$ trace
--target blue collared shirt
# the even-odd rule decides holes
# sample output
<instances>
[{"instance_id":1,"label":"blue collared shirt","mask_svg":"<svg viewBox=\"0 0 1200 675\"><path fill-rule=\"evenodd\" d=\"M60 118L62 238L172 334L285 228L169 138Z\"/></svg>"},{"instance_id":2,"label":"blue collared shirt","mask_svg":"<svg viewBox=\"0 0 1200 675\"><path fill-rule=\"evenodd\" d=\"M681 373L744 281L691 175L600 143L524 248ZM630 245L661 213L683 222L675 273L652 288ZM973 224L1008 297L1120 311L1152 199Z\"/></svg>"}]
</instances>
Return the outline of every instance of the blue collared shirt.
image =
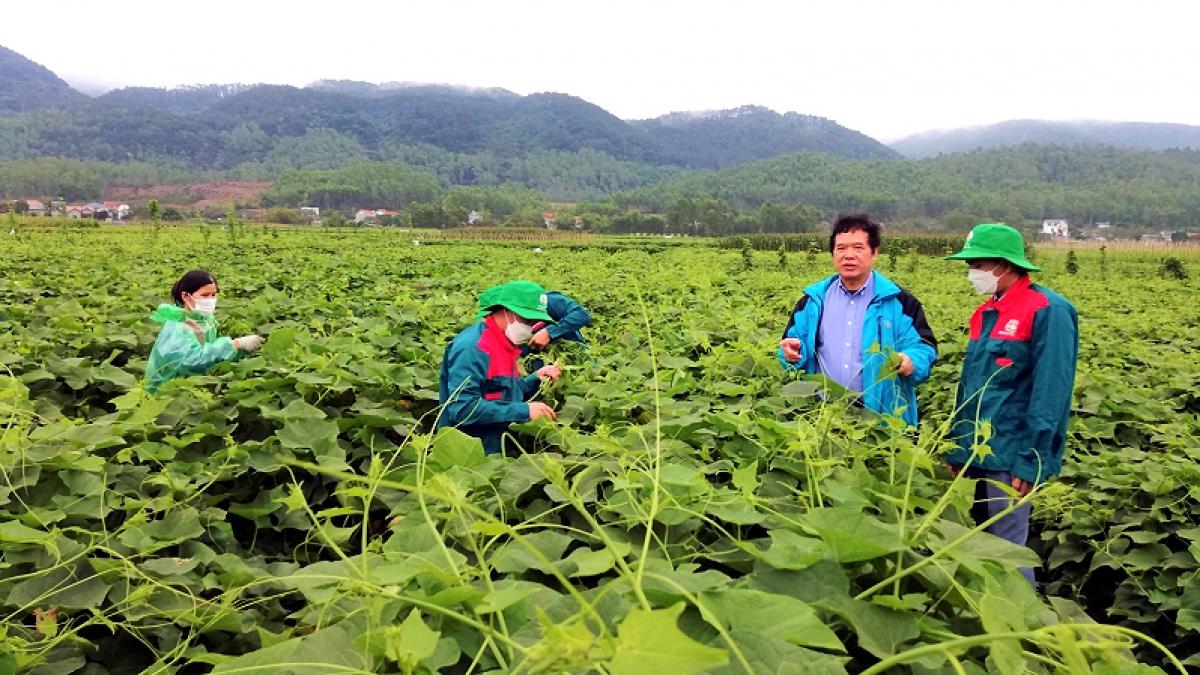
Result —
<instances>
[{"instance_id":1,"label":"blue collared shirt","mask_svg":"<svg viewBox=\"0 0 1200 675\"><path fill-rule=\"evenodd\" d=\"M856 291L850 291L845 288L840 277L827 287L819 328L819 345L817 355L819 370L835 382L855 392L863 392L862 370L863 366L862 351L863 324L866 312L874 294L874 275L872 272L864 286Z\"/></svg>"}]
</instances>

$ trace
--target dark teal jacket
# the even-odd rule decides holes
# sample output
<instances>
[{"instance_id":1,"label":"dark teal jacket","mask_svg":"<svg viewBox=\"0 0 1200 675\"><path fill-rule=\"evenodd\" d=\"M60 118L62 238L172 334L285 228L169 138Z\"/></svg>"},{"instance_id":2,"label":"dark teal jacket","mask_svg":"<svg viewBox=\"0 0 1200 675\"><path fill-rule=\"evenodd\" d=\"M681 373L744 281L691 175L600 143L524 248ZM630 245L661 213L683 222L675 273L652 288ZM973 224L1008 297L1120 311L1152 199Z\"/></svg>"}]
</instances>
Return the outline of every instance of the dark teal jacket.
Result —
<instances>
[{"instance_id":1,"label":"dark teal jacket","mask_svg":"<svg viewBox=\"0 0 1200 675\"><path fill-rule=\"evenodd\" d=\"M591 322L591 315L580 304L558 292L552 291L547 293L547 312L556 322L546 328L551 339L556 340L561 339L584 342L584 338L580 330Z\"/></svg>"},{"instance_id":2,"label":"dark teal jacket","mask_svg":"<svg viewBox=\"0 0 1200 675\"><path fill-rule=\"evenodd\" d=\"M520 376L518 366L520 349L509 341L490 317L460 332L446 349L440 371L439 386L440 413L437 428L452 426L482 440L485 451L490 454L502 452L502 438L511 423L530 421L528 400L538 392L540 381L536 375Z\"/></svg>"},{"instance_id":3,"label":"dark teal jacket","mask_svg":"<svg viewBox=\"0 0 1200 675\"><path fill-rule=\"evenodd\" d=\"M1009 473L1036 484L1060 472L1066 441L1079 344L1077 311L1070 303L1052 291L1031 283L1027 276L1014 284L999 300L993 298L977 308L970 321L970 335L957 392L956 413L952 433L960 447L947 458L951 464L961 466L971 459L973 446L977 441L991 449L971 460L971 466ZM990 424L990 438L976 438L976 433L987 434L985 423Z\"/></svg>"},{"instance_id":4,"label":"dark teal jacket","mask_svg":"<svg viewBox=\"0 0 1200 675\"><path fill-rule=\"evenodd\" d=\"M900 415L908 425L916 426L919 419L915 387L927 379L937 356L937 342L924 314L921 304L915 297L878 272L871 272L874 276L874 294L864 319L862 344L864 351L862 355L864 388L862 399L864 406L879 413ZM795 307L782 337L800 339L802 344L802 360L796 363L787 362L779 348L778 357L785 369L819 373L817 355L819 330L826 290L837 279L835 275L810 285ZM914 373L906 377L897 377L876 381L890 351L905 353L914 363Z\"/></svg>"}]
</instances>

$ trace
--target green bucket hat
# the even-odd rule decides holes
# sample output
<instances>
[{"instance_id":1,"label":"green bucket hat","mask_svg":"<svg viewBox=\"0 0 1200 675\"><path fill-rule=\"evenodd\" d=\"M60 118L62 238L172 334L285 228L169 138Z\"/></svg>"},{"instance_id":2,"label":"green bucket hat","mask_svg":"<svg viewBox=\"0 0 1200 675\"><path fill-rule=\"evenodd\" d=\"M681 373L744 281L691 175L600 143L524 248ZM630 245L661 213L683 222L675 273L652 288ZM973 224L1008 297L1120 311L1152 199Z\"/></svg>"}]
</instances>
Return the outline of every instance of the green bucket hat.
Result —
<instances>
[{"instance_id":1,"label":"green bucket hat","mask_svg":"<svg viewBox=\"0 0 1200 675\"><path fill-rule=\"evenodd\" d=\"M1024 244L1022 236L1017 230L1002 223L984 223L976 226L971 230L961 251L945 257L944 259L953 260L1002 259L1028 271L1041 271L1038 267L1024 257Z\"/></svg>"},{"instance_id":2,"label":"green bucket hat","mask_svg":"<svg viewBox=\"0 0 1200 675\"><path fill-rule=\"evenodd\" d=\"M547 299L546 290L538 284L524 280L514 280L507 283L490 287L479 296L476 318L481 319L485 317L497 306L509 309L524 319L554 322L552 318L547 312Z\"/></svg>"}]
</instances>

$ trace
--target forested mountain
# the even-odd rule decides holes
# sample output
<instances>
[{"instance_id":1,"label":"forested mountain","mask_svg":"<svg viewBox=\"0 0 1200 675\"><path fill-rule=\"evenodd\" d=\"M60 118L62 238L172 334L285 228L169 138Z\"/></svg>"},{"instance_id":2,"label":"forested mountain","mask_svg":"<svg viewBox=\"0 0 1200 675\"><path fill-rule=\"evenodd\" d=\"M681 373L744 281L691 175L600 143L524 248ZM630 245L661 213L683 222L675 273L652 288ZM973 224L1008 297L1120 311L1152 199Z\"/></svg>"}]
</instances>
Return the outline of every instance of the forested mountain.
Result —
<instances>
[{"instance_id":1,"label":"forested mountain","mask_svg":"<svg viewBox=\"0 0 1200 675\"><path fill-rule=\"evenodd\" d=\"M1090 121L1066 122L1035 120L1014 120L986 126L924 132L892 142L891 147L908 157L927 157L945 153L951 153L1028 143L1057 144L1099 144L1139 149L1160 150L1179 148L1200 148L1200 127L1180 124L1127 122L1123 123Z\"/></svg>"},{"instance_id":2,"label":"forested mountain","mask_svg":"<svg viewBox=\"0 0 1200 675\"><path fill-rule=\"evenodd\" d=\"M674 163L695 168L720 168L794 152L810 150L857 159L891 158L898 156L896 151L869 137L824 118L794 113L780 114L762 106L744 106L734 109L696 113L674 113L653 119L632 122L667 150L670 160Z\"/></svg>"},{"instance_id":3,"label":"forested mountain","mask_svg":"<svg viewBox=\"0 0 1200 675\"><path fill-rule=\"evenodd\" d=\"M33 111L72 105L87 99L85 95L78 92L48 69L7 48L0 46L0 114L15 112Z\"/></svg>"},{"instance_id":4,"label":"forested mountain","mask_svg":"<svg viewBox=\"0 0 1200 675\"><path fill-rule=\"evenodd\" d=\"M91 98L74 91L50 71L0 47L0 198L96 199L115 187L237 180L276 183L261 198L272 206L314 204L341 209L368 206L405 209L415 200L430 206L450 194L504 199L485 208L499 219L505 212L519 223L541 223L540 200L605 202L582 215L608 217L619 231L639 231L646 213L667 214L662 223L712 221L709 232L767 230L814 222L840 209L864 209L887 221L937 219L930 227L964 227L984 217L1026 223L1047 217L1106 221L1148 228L1194 227L1200 220L1200 151L1172 150L1156 152L1115 148L1119 144L1200 145L1200 128L1180 125L1013 123L967 133L942 134L946 151L985 142L1054 141L910 160L866 136L826 119L750 106L707 113L675 113L651 120L625 121L578 97L553 92L521 96L501 89L327 80L304 87L228 84L162 89L130 87ZM896 144L907 152L920 152L917 138ZM438 206L460 216L464 203Z\"/></svg>"},{"instance_id":5,"label":"forested mountain","mask_svg":"<svg viewBox=\"0 0 1200 675\"><path fill-rule=\"evenodd\" d=\"M377 84L347 80L321 80L303 88L273 85L220 84L171 88L126 87L92 99L76 92L49 71L6 49L0 53L0 102L0 160L53 156L112 162L139 161L204 170L232 170L246 163L254 170L278 170L277 154L296 158L295 147L314 131L336 139L337 159L383 157L409 146L478 158L483 171L493 159L526 164L531 156L547 153L588 154L606 163L621 162L660 167L722 167L800 150L812 150L857 158L895 156L886 146L826 119L750 106L703 115L675 114L653 120L626 122L584 99L560 93L540 93L523 96L501 89L392 82ZM315 156L308 162L286 162L282 168L325 168L331 158Z\"/></svg>"},{"instance_id":6,"label":"forested mountain","mask_svg":"<svg viewBox=\"0 0 1200 675\"><path fill-rule=\"evenodd\" d=\"M1026 145L906 161L869 160L855 161L813 153L789 155L714 172L692 172L613 197L618 204L663 213L679 200L713 197L729 205L736 212L749 212L765 203L814 205L827 211L864 209L884 220L932 218L952 227L966 227L985 218L1017 223L1064 217L1076 222L1106 221L1158 228L1189 227L1200 221L1200 151L1187 150L1155 152L1098 146Z\"/></svg>"}]
</instances>

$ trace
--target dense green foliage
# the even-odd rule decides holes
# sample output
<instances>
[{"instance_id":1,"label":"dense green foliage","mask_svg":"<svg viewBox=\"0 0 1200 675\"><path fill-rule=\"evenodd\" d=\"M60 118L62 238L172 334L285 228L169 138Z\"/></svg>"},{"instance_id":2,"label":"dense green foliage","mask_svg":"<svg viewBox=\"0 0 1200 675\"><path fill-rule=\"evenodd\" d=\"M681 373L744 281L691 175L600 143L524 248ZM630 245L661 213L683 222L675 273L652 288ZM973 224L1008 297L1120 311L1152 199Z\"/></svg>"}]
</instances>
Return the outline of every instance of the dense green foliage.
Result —
<instances>
[{"instance_id":1,"label":"dense green foliage","mask_svg":"<svg viewBox=\"0 0 1200 675\"><path fill-rule=\"evenodd\" d=\"M264 205L317 206L323 209L352 209L356 207L384 208L405 206L413 202L427 202L439 197L440 187L431 175L401 165L361 162L334 169L284 172L262 199Z\"/></svg>"},{"instance_id":2,"label":"dense green foliage","mask_svg":"<svg viewBox=\"0 0 1200 675\"><path fill-rule=\"evenodd\" d=\"M50 199L59 197L71 201L93 200L106 196L106 190L114 186L149 185L183 182L212 176L188 170L138 162L112 163L83 161L50 157L0 162L0 196Z\"/></svg>"},{"instance_id":3,"label":"dense green foliage","mask_svg":"<svg viewBox=\"0 0 1200 675\"><path fill-rule=\"evenodd\" d=\"M1049 598L1034 595L1016 570L1032 554L970 529L971 484L948 477L939 460L973 296L958 264L929 257L887 272L919 296L941 341L941 360L922 391L922 433L906 435L842 401L815 398L817 383L783 375L772 352L799 288L829 271L828 258L759 252L621 239L618 246L547 242L530 272L531 244L429 241L386 230L37 230L22 226L0 254L0 543L0 605L8 629L0 640L0 665L12 669L167 672L456 672L765 673L801 664L811 672L1141 672L1127 658L1168 665L1168 658L1128 629L1141 629L1200 666L1200 529L1197 307L1166 302L1188 283L1157 278L1157 256L1108 252L1106 283L1083 252L1078 275L1063 274L1063 256L1039 251L1040 278L1080 307L1083 344L1067 475L1033 494L1039 529L1034 544ZM558 348L567 376L542 394L561 411L558 422L519 430L528 455L486 459L477 444L453 432L431 437L440 351L474 313L475 294L516 270L580 299L595 315L588 352ZM221 281L224 331L269 335L262 353L146 396L139 382L155 329L145 318L182 269L210 267Z\"/></svg>"},{"instance_id":4,"label":"dense green foliage","mask_svg":"<svg viewBox=\"0 0 1200 675\"><path fill-rule=\"evenodd\" d=\"M662 212L679 199L711 197L722 200L738 212L754 209L765 202L809 204L827 210L865 210L883 220L923 217L940 219L957 230L989 218L1016 224L1048 218L1067 218L1074 222L1107 221L1153 227L1191 227L1200 222L1200 151L1150 152L1109 148L1026 145L915 161L851 161L814 153L791 155L714 172L690 173L614 197L617 203Z\"/></svg>"},{"instance_id":5,"label":"dense green foliage","mask_svg":"<svg viewBox=\"0 0 1200 675\"><path fill-rule=\"evenodd\" d=\"M748 232L804 232L839 210L865 210L884 221L923 221L933 230L963 230L987 218L1031 227L1045 217L1066 217L1076 224L1107 220L1132 230L1195 228L1200 219L1200 152L1176 151L1157 153L1106 148L1025 146L913 161L859 161L808 153L787 156L715 172L690 172L619 161L596 151L544 151L510 162L493 156L448 153L429 146L388 145L389 162L364 161L365 150L349 137L324 129L313 129L268 151L264 160L227 172L202 172L201 177L279 178L263 200L266 205L385 206L402 208L414 201L434 201L455 185L492 186L516 185L537 192L547 200L612 195L571 209L572 214L585 216L585 226L595 230L730 234ZM58 195L70 199L99 198L108 185L168 183L191 176L186 170L141 163L103 163L47 158L0 163L0 192L9 197Z\"/></svg>"}]
</instances>

